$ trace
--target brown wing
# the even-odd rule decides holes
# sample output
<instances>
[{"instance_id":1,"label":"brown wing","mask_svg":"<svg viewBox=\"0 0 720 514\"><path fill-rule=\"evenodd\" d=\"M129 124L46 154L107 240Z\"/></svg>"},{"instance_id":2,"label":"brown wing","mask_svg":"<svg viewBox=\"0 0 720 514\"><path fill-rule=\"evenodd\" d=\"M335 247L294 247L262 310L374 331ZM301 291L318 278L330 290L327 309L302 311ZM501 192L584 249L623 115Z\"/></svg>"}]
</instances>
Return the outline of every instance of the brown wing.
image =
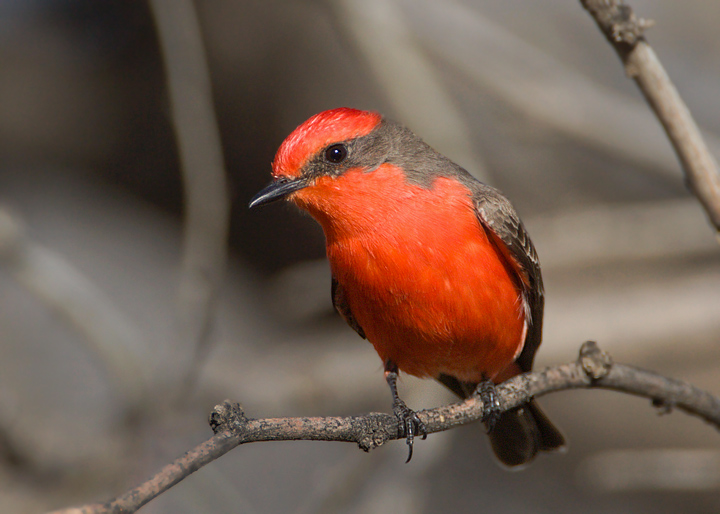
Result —
<instances>
[{"instance_id":1,"label":"brown wing","mask_svg":"<svg viewBox=\"0 0 720 514\"><path fill-rule=\"evenodd\" d=\"M338 282L334 276L332 276L331 289L331 294L334 307L341 316L348 324L352 328L364 339L366 338L364 331L353 316L345 297L344 291L342 287Z\"/></svg>"},{"instance_id":2,"label":"brown wing","mask_svg":"<svg viewBox=\"0 0 720 514\"><path fill-rule=\"evenodd\" d=\"M539 261L535 248L520 219L509 201L498 190L478 182L471 186L476 213L480 222L487 232L491 240L505 257L508 263L515 272L522 290L524 307L528 321L528 330L522 352L516 361L522 371L529 371L532 367L534 356L541 342L544 305L544 295L542 278Z\"/></svg>"}]
</instances>

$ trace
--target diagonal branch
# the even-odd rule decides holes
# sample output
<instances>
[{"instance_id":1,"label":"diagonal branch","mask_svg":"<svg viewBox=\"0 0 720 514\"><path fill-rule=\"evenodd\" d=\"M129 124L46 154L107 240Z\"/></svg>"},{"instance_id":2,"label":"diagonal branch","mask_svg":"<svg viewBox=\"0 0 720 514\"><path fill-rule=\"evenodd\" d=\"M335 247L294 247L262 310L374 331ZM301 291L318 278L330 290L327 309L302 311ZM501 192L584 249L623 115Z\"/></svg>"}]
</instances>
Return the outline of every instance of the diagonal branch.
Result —
<instances>
[{"instance_id":1,"label":"diagonal branch","mask_svg":"<svg viewBox=\"0 0 720 514\"><path fill-rule=\"evenodd\" d=\"M651 26L652 22L636 17L631 8L619 0L581 0L583 7L588 10L622 61L628 76L633 78L663 126L683 167L688 186L701 202L716 230L720 233L720 173L717 162L709 150L692 116L653 50L644 38L644 30Z\"/></svg>"},{"instance_id":2,"label":"diagonal branch","mask_svg":"<svg viewBox=\"0 0 720 514\"><path fill-rule=\"evenodd\" d=\"M290 440L308 440L353 442L366 452L389 441L404 437L397 419L393 415L376 413L359 416L341 417L255 419L246 418L239 404L226 401L214 408L209 419L215 435L164 468L148 481L107 503L90 505L58 511L53 514L69 514L132 513L194 472L242 444L252 442ZM578 361L518 376L498 386L497 391L502 412L521 405L533 398L561 390L596 388L613 390L651 399L655 406L667 409L677 408L687 413L701 418L720 429L720 399L687 383L629 366L612 363L610 357L590 341L582 346ZM482 401L475 397L462 402L417 412L430 434L482 419L484 409Z\"/></svg>"}]
</instances>

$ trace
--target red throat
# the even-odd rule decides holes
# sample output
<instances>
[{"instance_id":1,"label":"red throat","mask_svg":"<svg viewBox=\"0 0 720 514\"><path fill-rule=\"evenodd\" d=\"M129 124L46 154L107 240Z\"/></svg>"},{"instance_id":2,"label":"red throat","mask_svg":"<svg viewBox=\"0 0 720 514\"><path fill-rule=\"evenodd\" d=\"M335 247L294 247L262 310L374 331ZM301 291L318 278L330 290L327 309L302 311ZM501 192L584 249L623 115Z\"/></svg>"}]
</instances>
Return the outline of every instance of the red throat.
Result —
<instances>
[{"instance_id":1,"label":"red throat","mask_svg":"<svg viewBox=\"0 0 720 514\"><path fill-rule=\"evenodd\" d=\"M274 177L282 176L297 177L306 161L327 145L334 142L340 142L367 135L382 121L381 114L343 107L322 112L312 117L296 128L285 140L277 151L272 167Z\"/></svg>"}]
</instances>

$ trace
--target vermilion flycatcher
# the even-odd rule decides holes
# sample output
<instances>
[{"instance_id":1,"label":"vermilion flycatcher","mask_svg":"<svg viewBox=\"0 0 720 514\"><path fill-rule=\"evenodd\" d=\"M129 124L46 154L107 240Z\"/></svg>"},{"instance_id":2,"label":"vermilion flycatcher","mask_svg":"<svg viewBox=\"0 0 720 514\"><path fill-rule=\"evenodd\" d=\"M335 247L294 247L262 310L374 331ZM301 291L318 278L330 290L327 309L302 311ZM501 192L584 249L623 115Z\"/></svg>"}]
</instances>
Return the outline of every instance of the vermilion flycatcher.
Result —
<instances>
[{"instance_id":1,"label":"vermilion flycatcher","mask_svg":"<svg viewBox=\"0 0 720 514\"><path fill-rule=\"evenodd\" d=\"M426 434L419 419L398 396L396 386L398 371L436 379L464 399L481 390L485 401L492 403L492 385L529 370L541 341L544 302L542 278L536 251L513 206L499 191L474 179L467 171L435 151L407 128L371 112L341 108L318 113L297 128L281 145L272 164L273 182L250 201L251 208L285 197L310 213L323 227L332 275L332 300L337 311L360 336L369 340L383 361L386 378L392 392L394 413L401 419L411 450L413 434ZM565 443L562 435L543 414L534 400L498 416L489 433L493 450L501 462L511 467L529 462L539 451L559 449Z\"/></svg>"}]
</instances>

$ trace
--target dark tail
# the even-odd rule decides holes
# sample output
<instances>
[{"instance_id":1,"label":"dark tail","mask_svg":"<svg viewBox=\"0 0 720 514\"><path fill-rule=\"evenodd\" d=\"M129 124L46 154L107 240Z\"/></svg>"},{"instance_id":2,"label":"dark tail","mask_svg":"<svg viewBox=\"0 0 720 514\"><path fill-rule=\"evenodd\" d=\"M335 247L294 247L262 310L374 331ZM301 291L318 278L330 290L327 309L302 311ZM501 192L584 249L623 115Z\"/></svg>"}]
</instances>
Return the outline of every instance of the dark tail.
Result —
<instances>
[{"instance_id":1,"label":"dark tail","mask_svg":"<svg viewBox=\"0 0 720 514\"><path fill-rule=\"evenodd\" d=\"M492 448L495 454L502 464L511 467L519 466L531 462L539 451L556 451L562 449L565 444L564 437L541 410L534 400L529 403L503 413L498 420L489 435Z\"/></svg>"}]
</instances>

